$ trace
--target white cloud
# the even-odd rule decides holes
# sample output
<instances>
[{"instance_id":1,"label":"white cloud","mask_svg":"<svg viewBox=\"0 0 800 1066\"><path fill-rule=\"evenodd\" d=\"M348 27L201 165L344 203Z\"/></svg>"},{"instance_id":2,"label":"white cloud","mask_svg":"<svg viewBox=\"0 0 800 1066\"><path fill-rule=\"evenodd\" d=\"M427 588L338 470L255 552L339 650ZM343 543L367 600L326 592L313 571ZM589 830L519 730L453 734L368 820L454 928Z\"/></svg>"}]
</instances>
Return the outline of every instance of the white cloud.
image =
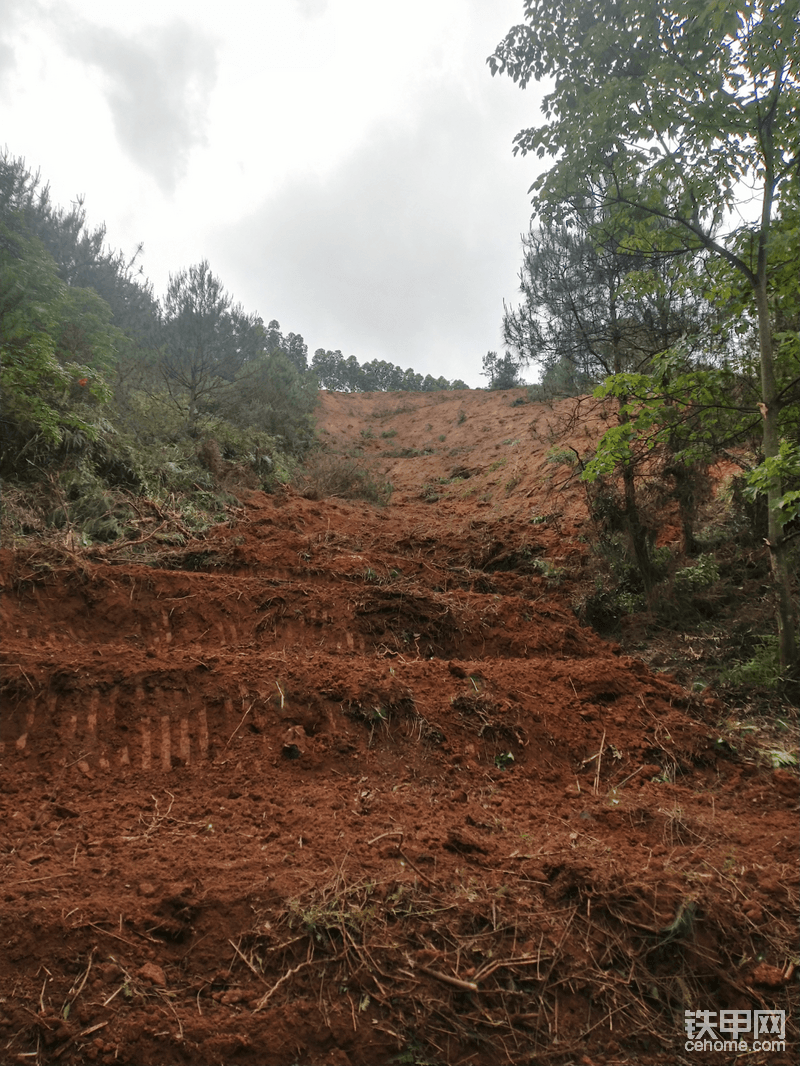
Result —
<instances>
[{"instance_id":1,"label":"white cloud","mask_svg":"<svg viewBox=\"0 0 800 1066\"><path fill-rule=\"evenodd\" d=\"M178 21L131 35L76 19L62 23L61 40L69 55L97 68L102 74L103 88L113 117L115 132L124 151L135 163L152 176L164 193L171 194L186 172L191 150L205 143L208 102L216 77L216 51L211 39L185 22Z\"/></svg>"},{"instance_id":2,"label":"white cloud","mask_svg":"<svg viewBox=\"0 0 800 1066\"><path fill-rule=\"evenodd\" d=\"M516 265L509 256L509 247L515 247L530 215L524 196L526 166L508 167L508 136L495 107L480 105L467 94L439 82L419 101L415 117L378 127L331 175L294 181L237 224L216 233L211 263L224 264L225 280L247 304L305 336L311 347L340 348L362 360L381 358L439 376L471 376L475 384L482 354L499 347L503 298L515 297ZM228 276L228 263L237 273Z\"/></svg>"},{"instance_id":3,"label":"white cloud","mask_svg":"<svg viewBox=\"0 0 800 1066\"><path fill-rule=\"evenodd\" d=\"M520 14L518 0L406 0L400 7L364 0L237 0L223 7L187 0L140 0L128 7L103 0L1 0L0 43L5 43L6 79L0 78L4 139L52 184L54 202L65 204L83 193L91 224L107 223L109 242L128 251L145 241L144 267L160 293L166 289L168 274L206 257L238 301L304 336L311 347L339 348L364 360L378 356L417 370L480 384L480 359L488 349L499 349L503 298L516 299L520 233L527 228L530 207L526 193L539 163L511 157L512 137L537 117L538 93L522 93L506 78L491 79L485 59Z\"/></svg>"},{"instance_id":4,"label":"white cloud","mask_svg":"<svg viewBox=\"0 0 800 1066\"><path fill-rule=\"evenodd\" d=\"M328 0L294 0L299 13L306 18L316 18L325 14L328 6Z\"/></svg>"},{"instance_id":5,"label":"white cloud","mask_svg":"<svg viewBox=\"0 0 800 1066\"><path fill-rule=\"evenodd\" d=\"M0 88L13 73L17 67L16 44L16 38L24 21L25 11L23 0L3 0L2 7L2 18L0 18Z\"/></svg>"}]
</instances>

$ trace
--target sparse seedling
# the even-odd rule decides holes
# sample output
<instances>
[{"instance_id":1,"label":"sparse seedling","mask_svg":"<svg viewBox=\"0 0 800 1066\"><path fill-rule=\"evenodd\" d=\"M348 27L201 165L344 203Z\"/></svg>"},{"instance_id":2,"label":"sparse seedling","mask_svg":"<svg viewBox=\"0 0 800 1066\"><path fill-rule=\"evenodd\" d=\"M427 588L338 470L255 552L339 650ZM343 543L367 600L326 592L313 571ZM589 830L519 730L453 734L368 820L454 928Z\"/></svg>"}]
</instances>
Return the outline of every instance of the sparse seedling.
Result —
<instances>
[{"instance_id":1,"label":"sparse seedling","mask_svg":"<svg viewBox=\"0 0 800 1066\"><path fill-rule=\"evenodd\" d=\"M770 749L764 751L764 755L769 763L773 768L797 768L799 764L797 753L781 749Z\"/></svg>"},{"instance_id":2,"label":"sparse seedling","mask_svg":"<svg viewBox=\"0 0 800 1066\"><path fill-rule=\"evenodd\" d=\"M578 455L574 450L559 448L554 446L547 452L546 461L555 465L563 465L574 466L578 461Z\"/></svg>"}]
</instances>

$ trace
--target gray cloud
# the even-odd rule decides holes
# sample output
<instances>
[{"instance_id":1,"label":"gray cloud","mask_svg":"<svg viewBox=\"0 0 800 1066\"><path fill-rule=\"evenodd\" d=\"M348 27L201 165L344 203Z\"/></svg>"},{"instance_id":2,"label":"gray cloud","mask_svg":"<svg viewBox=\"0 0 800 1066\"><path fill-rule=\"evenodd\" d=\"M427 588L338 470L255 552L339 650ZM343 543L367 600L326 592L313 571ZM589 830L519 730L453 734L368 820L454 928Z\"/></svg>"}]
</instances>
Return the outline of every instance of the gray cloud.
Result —
<instances>
[{"instance_id":1,"label":"gray cloud","mask_svg":"<svg viewBox=\"0 0 800 1066\"><path fill-rule=\"evenodd\" d=\"M153 28L136 36L128 36L107 28L72 22L62 28L62 41L70 55L98 68L104 76L107 99L121 146L134 162L153 177L164 192L170 195L186 170L189 153L193 147L205 143L206 110L210 93L216 78L216 56L214 44L201 32L183 21Z\"/></svg>"},{"instance_id":2,"label":"gray cloud","mask_svg":"<svg viewBox=\"0 0 800 1066\"><path fill-rule=\"evenodd\" d=\"M424 101L424 110L408 123L380 128L326 180L305 180L288 187L235 227L216 234L212 259L239 299L304 336L311 347L339 348L362 361L379 357L419 371L464 378L478 385L482 354L499 347L503 297L514 299L516 288L514 253L529 217L524 164L509 165L510 131L502 120L502 104L477 106L456 90L439 88Z\"/></svg>"},{"instance_id":3,"label":"gray cloud","mask_svg":"<svg viewBox=\"0 0 800 1066\"><path fill-rule=\"evenodd\" d=\"M328 0L295 0L295 4L301 16L310 19L316 18L322 15L326 12L328 5Z\"/></svg>"},{"instance_id":4,"label":"gray cloud","mask_svg":"<svg viewBox=\"0 0 800 1066\"><path fill-rule=\"evenodd\" d=\"M0 87L16 68L16 55L14 45L14 38L26 14L26 10L22 0L3 0L2 7L2 17L0 21ZM38 5L30 4L33 11L38 13Z\"/></svg>"},{"instance_id":5,"label":"gray cloud","mask_svg":"<svg viewBox=\"0 0 800 1066\"><path fill-rule=\"evenodd\" d=\"M15 54L13 48L7 43L0 38L0 85L4 81L7 76L15 69Z\"/></svg>"}]
</instances>

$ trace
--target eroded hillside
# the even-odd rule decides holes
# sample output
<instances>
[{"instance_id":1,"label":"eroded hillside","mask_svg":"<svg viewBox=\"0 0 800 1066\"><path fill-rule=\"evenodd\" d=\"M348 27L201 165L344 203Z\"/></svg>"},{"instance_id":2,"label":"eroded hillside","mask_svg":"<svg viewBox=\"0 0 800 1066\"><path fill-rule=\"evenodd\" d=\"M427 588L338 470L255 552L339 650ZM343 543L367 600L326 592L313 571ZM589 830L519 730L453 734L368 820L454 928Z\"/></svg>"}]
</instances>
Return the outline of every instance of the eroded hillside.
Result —
<instances>
[{"instance_id":1,"label":"eroded hillside","mask_svg":"<svg viewBox=\"0 0 800 1066\"><path fill-rule=\"evenodd\" d=\"M599 432L600 413L520 403L523 392L323 396L320 435L335 451L353 451L394 489L389 506L248 492L230 522L179 548L155 540L79 552L43 548L2 553L4 653L2 844L4 906L0 1030L4 1061L50 1063L452 1064L729 1062L724 1052L685 1052L684 1010L786 1009L787 1051L752 1052L748 1063L795 1061L797 778L730 749L716 728L724 706L713 696L692 693L580 625L572 608L592 537L583 488L558 453L584 453Z\"/></svg>"}]
</instances>

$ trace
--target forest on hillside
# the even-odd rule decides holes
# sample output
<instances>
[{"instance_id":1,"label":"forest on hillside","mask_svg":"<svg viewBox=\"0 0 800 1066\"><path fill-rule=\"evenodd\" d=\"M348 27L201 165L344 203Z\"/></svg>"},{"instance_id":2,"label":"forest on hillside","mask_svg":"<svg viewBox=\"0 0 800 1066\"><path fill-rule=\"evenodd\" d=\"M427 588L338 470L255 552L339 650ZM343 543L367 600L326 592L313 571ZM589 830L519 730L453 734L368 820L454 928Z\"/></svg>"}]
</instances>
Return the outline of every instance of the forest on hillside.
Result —
<instances>
[{"instance_id":1,"label":"forest on hillside","mask_svg":"<svg viewBox=\"0 0 800 1066\"><path fill-rule=\"evenodd\" d=\"M173 273L165 296L159 300L138 265L141 248L130 257L108 246L105 226L91 228L81 199L67 210L52 203L46 182L6 151L0 158L0 345L4 401L0 425L0 470L5 482L5 532L42 533L50 528L74 530L82 544L119 538L136 514L135 497L180 500L184 524L193 529L224 510L227 495L220 491L220 474L235 465L239 484L270 490L290 480L300 461L315 445L313 414L320 388L348 391L404 390L425 391L467 387L463 382L425 376L381 360L362 363L337 351L317 350L311 360L303 337L242 308L205 261Z\"/></svg>"}]
</instances>

